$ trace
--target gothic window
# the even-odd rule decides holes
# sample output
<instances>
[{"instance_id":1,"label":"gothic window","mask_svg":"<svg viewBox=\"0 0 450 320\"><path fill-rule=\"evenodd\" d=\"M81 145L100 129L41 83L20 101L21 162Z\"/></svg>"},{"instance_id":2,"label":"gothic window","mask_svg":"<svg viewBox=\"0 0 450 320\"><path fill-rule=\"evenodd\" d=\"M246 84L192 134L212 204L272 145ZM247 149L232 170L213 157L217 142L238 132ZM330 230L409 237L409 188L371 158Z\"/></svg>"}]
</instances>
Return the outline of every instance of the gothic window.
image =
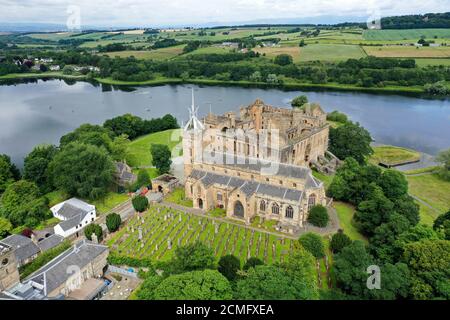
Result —
<instances>
[{"instance_id":1,"label":"gothic window","mask_svg":"<svg viewBox=\"0 0 450 320\"><path fill-rule=\"evenodd\" d=\"M313 194L309 196L308 203L308 211L309 211L315 206L316 202L316 198L315 194Z\"/></svg>"},{"instance_id":2,"label":"gothic window","mask_svg":"<svg viewBox=\"0 0 450 320\"><path fill-rule=\"evenodd\" d=\"M264 211L266 211L266 203L263 199L260 203L260 211L266 212Z\"/></svg>"},{"instance_id":3,"label":"gothic window","mask_svg":"<svg viewBox=\"0 0 450 320\"><path fill-rule=\"evenodd\" d=\"M222 198L222 194L223 193L219 192L217 194L217 201L222 201L223 197Z\"/></svg>"},{"instance_id":4,"label":"gothic window","mask_svg":"<svg viewBox=\"0 0 450 320\"><path fill-rule=\"evenodd\" d=\"M280 209L280 208L278 204L276 203L275 202L272 206L272 214L277 214L278 216Z\"/></svg>"},{"instance_id":5,"label":"gothic window","mask_svg":"<svg viewBox=\"0 0 450 320\"><path fill-rule=\"evenodd\" d=\"M294 211L292 207L290 206L289 205L286 209L286 218L293 219Z\"/></svg>"},{"instance_id":6,"label":"gothic window","mask_svg":"<svg viewBox=\"0 0 450 320\"><path fill-rule=\"evenodd\" d=\"M192 196L193 193L193 185L190 185L190 192Z\"/></svg>"}]
</instances>

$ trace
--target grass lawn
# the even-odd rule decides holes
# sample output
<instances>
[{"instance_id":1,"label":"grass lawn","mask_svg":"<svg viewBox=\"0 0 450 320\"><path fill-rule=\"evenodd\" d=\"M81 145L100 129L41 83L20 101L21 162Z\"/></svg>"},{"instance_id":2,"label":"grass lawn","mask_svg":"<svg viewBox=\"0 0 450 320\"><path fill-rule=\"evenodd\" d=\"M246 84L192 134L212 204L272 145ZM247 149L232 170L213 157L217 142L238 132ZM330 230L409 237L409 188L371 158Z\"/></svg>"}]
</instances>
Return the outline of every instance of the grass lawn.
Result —
<instances>
[{"instance_id":1,"label":"grass lawn","mask_svg":"<svg viewBox=\"0 0 450 320\"><path fill-rule=\"evenodd\" d=\"M325 187L325 189L329 189L328 188L332 182L334 177L333 175L326 175L322 173L318 172L314 170L312 172L314 177L320 180L324 183Z\"/></svg>"},{"instance_id":2,"label":"grass lawn","mask_svg":"<svg viewBox=\"0 0 450 320\"><path fill-rule=\"evenodd\" d=\"M163 144L168 145L171 150L178 144L181 143L181 130L177 129L173 129L165 131L154 133L147 135L141 137L131 142L128 147L127 154L127 162L130 166L135 167L143 167L152 165L152 158L150 150L150 146L153 144Z\"/></svg>"},{"instance_id":3,"label":"grass lawn","mask_svg":"<svg viewBox=\"0 0 450 320\"><path fill-rule=\"evenodd\" d=\"M349 236L353 240L361 240L367 243L367 240L356 228L353 224L352 221L355 211L355 209L352 205L341 202L336 201L333 205L337 212L340 224L341 229L343 229L345 234Z\"/></svg>"},{"instance_id":4,"label":"grass lawn","mask_svg":"<svg viewBox=\"0 0 450 320\"><path fill-rule=\"evenodd\" d=\"M134 169L132 169L133 174L138 175L138 174L140 170L144 170L148 172L150 179L153 179L159 176L158 170L155 168L154 168L136 169L138 168Z\"/></svg>"},{"instance_id":5,"label":"grass lawn","mask_svg":"<svg viewBox=\"0 0 450 320\"><path fill-rule=\"evenodd\" d=\"M450 58L450 47L425 47L403 46L364 46L363 48L368 55L379 57L387 57L410 58Z\"/></svg>"},{"instance_id":6,"label":"grass lawn","mask_svg":"<svg viewBox=\"0 0 450 320\"><path fill-rule=\"evenodd\" d=\"M185 195L185 189L181 187L176 189L173 192L166 196L165 201L183 206L192 208L193 204L192 200L186 198Z\"/></svg>"},{"instance_id":7,"label":"grass lawn","mask_svg":"<svg viewBox=\"0 0 450 320\"><path fill-rule=\"evenodd\" d=\"M68 199L69 197L63 192L59 190L57 190L46 194L45 196L49 201L49 207L53 207L55 205Z\"/></svg>"},{"instance_id":8,"label":"grass lawn","mask_svg":"<svg viewBox=\"0 0 450 320\"><path fill-rule=\"evenodd\" d=\"M441 167L437 166L431 166L429 167L416 169L405 171L404 170L404 174L409 175L418 174L432 172L438 171L437 170Z\"/></svg>"},{"instance_id":9,"label":"grass lawn","mask_svg":"<svg viewBox=\"0 0 450 320\"><path fill-rule=\"evenodd\" d=\"M413 161L420 160L420 153L413 150L408 149L400 147L390 146L377 146L373 148L374 152L369 161L375 164L383 163L389 165L399 165L397 164Z\"/></svg>"},{"instance_id":10,"label":"grass lawn","mask_svg":"<svg viewBox=\"0 0 450 320\"><path fill-rule=\"evenodd\" d=\"M113 209L113 208L122 203L128 200L129 198L128 194L124 193L125 194L120 194L112 192L109 192L105 198L93 201L86 201L89 203L96 206L97 214L99 215L107 213Z\"/></svg>"},{"instance_id":11,"label":"grass lawn","mask_svg":"<svg viewBox=\"0 0 450 320\"><path fill-rule=\"evenodd\" d=\"M409 184L409 192L439 211L439 213L427 208L420 210L425 221L430 221L430 219L434 220L438 214L447 212L450 208L450 183L439 178L438 174L427 174L429 175L413 176L406 176Z\"/></svg>"},{"instance_id":12,"label":"grass lawn","mask_svg":"<svg viewBox=\"0 0 450 320\"><path fill-rule=\"evenodd\" d=\"M225 54L230 52L231 51L230 48L226 47L214 46L210 46L208 47L203 47L193 51L186 54L186 56L190 55L203 54Z\"/></svg>"},{"instance_id":13,"label":"grass lawn","mask_svg":"<svg viewBox=\"0 0 450 320\"><path fill-rule=\"evenodd\" d=\"M255 48L254 50L255 52L259 52L261 54L265 54L266 57L272 59L281 54L287 54L291 56L292 56L294 63L297 63L301 61L300 58L300 47L297 47L290 46L286 47L271 47Z\"/></svg>"}]
</instances>

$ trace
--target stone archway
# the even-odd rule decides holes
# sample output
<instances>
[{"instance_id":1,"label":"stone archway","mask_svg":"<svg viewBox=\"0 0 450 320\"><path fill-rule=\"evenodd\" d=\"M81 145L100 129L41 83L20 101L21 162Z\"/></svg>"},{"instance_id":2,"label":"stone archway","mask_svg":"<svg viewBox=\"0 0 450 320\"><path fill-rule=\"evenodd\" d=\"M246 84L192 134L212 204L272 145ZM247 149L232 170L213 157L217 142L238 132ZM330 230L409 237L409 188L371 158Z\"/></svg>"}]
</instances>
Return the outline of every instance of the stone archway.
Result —
<instances>
[{"instance_id":1,"label":"stone archway","mask_svg":"<svg viewBox=\"0 0 450 320\"><path fill-rule=\"evenodd\" d=\"M159 193L163 193L163 188L160 184L158 187L158 191Z\"/></svg>"},{"instance_id":2,"label":"stone archway","mask_svg":"<svg viewBox=\"0 0 450 320\"><path fill-rule=\"evenodd\" d=\"M200 197L198 200L198 207L201 209L203 209L203 201Z\"/></svg>"},{"instance_id":3,"label":"stone archway","mask_svg":"<svg viewBox=\"0 0 450 320\"><path fill-rule=\"evenodd\" d=\"M240 201L236 201L234 205L234 210L233 212L234 216L241 218L244 218L245 213L244 211L244 207Z\"/></svg>"}]
</instances>

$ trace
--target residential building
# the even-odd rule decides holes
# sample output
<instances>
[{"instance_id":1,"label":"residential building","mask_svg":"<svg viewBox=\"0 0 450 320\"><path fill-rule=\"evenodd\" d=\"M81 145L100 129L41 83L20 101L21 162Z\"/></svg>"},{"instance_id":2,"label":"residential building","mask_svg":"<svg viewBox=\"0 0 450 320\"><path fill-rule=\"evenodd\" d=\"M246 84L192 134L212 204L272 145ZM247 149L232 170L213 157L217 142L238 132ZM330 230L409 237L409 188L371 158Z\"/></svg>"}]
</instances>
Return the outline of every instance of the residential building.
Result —
<instances>
[{"instance_id":1,"label":"residential building","mask_svg":"<svg viewBox=\"0 0 450 320\"><path fill-rule=\"evenodd\" d=\"M79 237L79 232L85 227L90 224L94 222L97 217L96 214L96 209L94 205L91 205L83 201L76 198L73 198L56 205L50 209L54 216L63 221L54 227L55 234L59 235L65 238L71 236L75 234Z\"/></svg>"}]
</instances>

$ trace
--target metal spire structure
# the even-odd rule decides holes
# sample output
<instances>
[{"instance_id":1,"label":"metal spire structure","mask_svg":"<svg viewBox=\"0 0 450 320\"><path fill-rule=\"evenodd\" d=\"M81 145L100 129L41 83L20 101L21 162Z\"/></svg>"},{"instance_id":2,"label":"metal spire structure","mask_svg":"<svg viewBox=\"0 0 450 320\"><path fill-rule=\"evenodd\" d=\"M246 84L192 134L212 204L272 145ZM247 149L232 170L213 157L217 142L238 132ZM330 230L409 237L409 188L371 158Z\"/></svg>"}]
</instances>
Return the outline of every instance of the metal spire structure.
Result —
<instances>
[{"instance_id":1,"label":"metal spire structure","mask_svg":"<svg viewBox=\"0 0 450 320\"><path fill-rule=\"evenodd\" d=\"M195 105L194 89L192 87L192 102L191 106L189 110L190 116L190 118L188 122L184 128L185 132L191 129L198 130L203 130L204 126L201 121L197 118L197 112L199 108L200 107L196 106Z\"/></svg>"}]
</instances>

